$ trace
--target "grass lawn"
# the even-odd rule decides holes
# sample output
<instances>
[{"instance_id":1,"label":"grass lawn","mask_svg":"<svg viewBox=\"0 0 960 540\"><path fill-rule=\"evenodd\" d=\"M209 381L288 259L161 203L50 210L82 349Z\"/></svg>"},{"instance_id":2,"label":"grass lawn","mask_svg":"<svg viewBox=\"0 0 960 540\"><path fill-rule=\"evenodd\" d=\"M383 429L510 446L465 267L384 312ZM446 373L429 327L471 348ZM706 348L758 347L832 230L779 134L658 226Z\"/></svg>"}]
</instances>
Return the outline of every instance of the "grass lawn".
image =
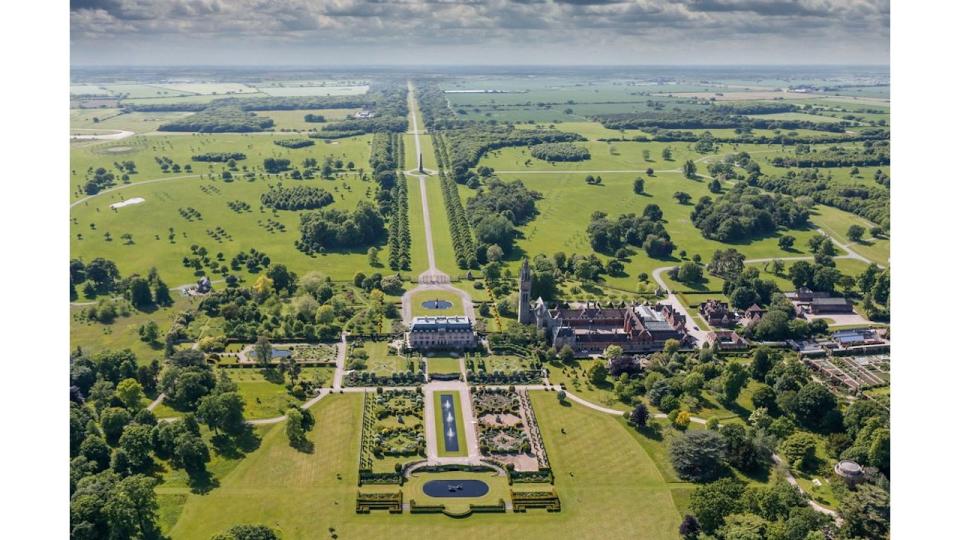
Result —
<instances>
[{"instance_id":1,"label":"grass lawn","mask_svg":"<svg viewBox=\"0 0 960 540\"><path fill-rule=\"evenodd\" d=\"M468 504L497 504L501 498L506 502L510 502L510 489L506 477L498 476L494 473L444 472L446 473L414 473L404 487L405 502L411 499L415 500L418 504L429 505L442 504L446 506L448 510L454 510L458 507L462 507L465 511ZM423 488L425 483L433 480L478 480L486 483L490 489L487 494L481 497L460 498L442 497L430 497L424 493Z\"/></svg>"},{"instance_id":2,"label":"grass lawn","mask_svg":"<svg viewBox=\"0 0 960 540\"><path fill-rule=\"evenodd\" d=\"M405 176L408 188L408 205L409 213L408 217L410 229L411 241L410 255L411 259L411 274L415 276L428 268L428 261L426 247L425 230L419 180L415 177Z\"/></svg>"},{"instance_id":3,"label":"grass lawn","mask_svg":"<svg viewBox=\"0 0 960 540\"><path fill-rule=\"evenodd\" d=\"M432 235L435 263L438 268L453 277L462 272L457 265L455 252L450 231L448 219L444 204L440 181L439 177L428 177L425 182L432 228Z\"/></svg>"},{"instance_id":4,"label":"grass lawn","mask_svg":"<svg viewBox=\"0 0 960 540\"><path fill-rule=\"evenodd\" d=\"M849 243L851 249L878 264L885 266L889 266L890 250L890 240L886 238L870 238L869 229L875 225L854 214L822 205L816 207L816 213L811 217L811 221L842 242ZM854 224L858 224L862 226L868 231L860 242L852 242L846 239L847 228Z\"/></svg>"},{"instance_id":5,"label":"grass lawn","mask_svg":"<svg viewBox=\"0 0 960 540\"><path fill-rule=\"evenodd\" d=\"M239 392L245 401L244 414L247 419L270 418L285 414L290 407L299 405L301 402L288 393L283 382L283 376L275 370L268 376L264 374L264 370L256 369L227 369L231 380L237 384Z\"/></svg>"},{"instance_id":6,"label":"grass lawn","mask_svg":"<svg viewBox=\"0 0 960 540\"><path fill-rule=\"evenodd\" d=\"M427 360L428 364L428 369L430 373L460 373L460 358L430 358Z\"/></svg>"},{"instance_id":7,"label":"grass lawn","mask_svg":"<svg viewBox=\"0 0 960 540\"><path fill-rule=\"evenodd\" d=\"M71 156L70 198L76 202L83 194L78 191L91 167L112 169L115 161L133 160L139 172L131 176L131 183L116 191L102 193L71 208L71 256L88 261L100 256L115 261L122 275L145 274L154 266L171 287L197 281L193 269L185 267L182 262L193 244L204 246L212 255L222 251L227 262L238 253L256 248L301 275L312 270L318 270L337 279L350 279L358 269L369 274L379 270L369 266L365 247L352 251L335 252L309 257L295 248L301 212L261 209L260 197L271 186L292 181L276 175L261 175L259 170L265 157L285 157L298 165L308 157L320 160L328 156L365 167L369 157L369 136L355 137L293 150L272 144L272 139L291 135L219 135L136 137L73 149ZM375 190L372 182L362 181L356 173L343 172L334 180L306 180L304 184L322 188L333 195L335 208L353 210L360 201L372 200ZM243 151L248 157L237 165L257 171L257 177L251 181L241 178L239 172L231 183L218 178L224 165L192 162L189 157L202 152ZM192 165L193 173L162 173L155 160L163 155L181 166ZM145 202L113 210L110 204L140 196ZM249 205L250 211L236 213L227 204L240 200ZM180 213L187 208L195 209L201 218L186 219ZM237 276L250 282L255 276L242 269ZM210 233L219 226L227 233L217 238ZM121 240L123 234L132 234L132 242Z\"/></svg>"},{"instance_id":8,"label":"grass lawn","mask_svg":"<svg viewBox=\"0 0 960 540\"><path fill-rule=\"evenodd\" d=\"M603 384L597 385L590 381L586 371L595 360L588 359L586 360L578 360L572 365L568 366L556 361L551 362L547 365L550 383L554 385L563 385L567 391L591 402L610 408L625 411L630 407L617 399L613 392L613 380L609 375Z\"/></svg>"},{"instance_id":9,"label":"grass lawn","mask_svg":"<svg viewBox=\"0 0 960 540\"><path fill-rule=\"evenodd\" d=\"M388 376L398 372L407 372L410 368L410 359L393 354L389 354L388 342L384 341L365 341L362 348L367 352L368 358L365 371L371 372L381 376ZM419 371L419 363L413 360L414 371ZM349 364L349 354L347 360Z\"/></svg>"},{"instance_id":10,"label":"grass lawn","mask_svg":"<svg viewBox=\"0 0 960 540\"><path fill-rule=\"evenodd\" d=\"M669 259L654 259L638 248L629 248L633 253L625 265L625 275L613 277L605 276L609 285L632 292L637 290L638 277L641 272L652 276L654 268L679 264L679 250L686 250L688 258L698 253L704 260L709 260L714 251L734 247L748 258L777 257L786 255L777 245L779 235L788 234L797 237L798 252L792 255L806 255L807 240L817 233L813 227L803 230L783 230L772 236L738 244L728 244L706 239L691 223L690 216L692 205L680 205L671 197L675 191L684 191L692 195L694 200L709 193L704 182L688 180L675 173L661 173L646 182L647 196L635 195L632 190L632 181L638 175L626 173L602 174L603 185L593 186L585 184L582 174L525 174L522 178L527 187L543 193L543 199L537 203L540 214L531 222L521 228L523 236L509 257L513 272L518 272L521 257L542 253L551 254L558 251L584 254L593 253L586 231L592 212L601 209L613 217L628 213L641 213L646 204L657 203L664 214L665 226L678 248ZM596 205L583 203L590 200L598 201ZM601 256L601 260L608 260L609 256Z\"/></svg>"},{"instance_id":11,"label":"grass lawn","mask_svg":"<svg viewBox=\"0 0 960 540\"><path fill-rule=\"evenodd\" d=\"M437 435L437 449L439 457L460 457L469 455L466 442L464 422L460 399L460 392L456 391L438 391L433 393L436 431ZM442 407L441 397L449 395L452 399L452 406L450 412L455 418L457 447L457 451L448 451L445 446L446 432L443 419L448 411Z\"/></svg>"},{"instance_id":12,"label":"grass lawn","mask_svg":"<svg viewBox=\"0 0 960 540\"><path fill-rule=\"evenodd\" d=\"M154 359L163 360L163 348L162 343L149 344L139 339L139 327L151 320L158 324L161 338L167 331L177 313L194 305L193 301L173 291L174 304L168 307L159 308L151 312L131 311L130 317L117 317L113 323L103 324L78 318L78 314L83 310L84 306L71 305L70 336L71 351L79 347L89 354L108 349L115 350L130 349L136 356L139 364L147 365ZM82 296L77 302L88 302Z\"/></svg>"},{"instance_id":13,"label":"grass lawn","mask_svg":"<svg viewBox=\"0 0 960 540\"><path fill-rule=\"evenodd\" d=\"M174 538L208 538L238 523L264 523L279 530L285 539L315 538L332 526L341 538L421 538L426 534L466 534L480 529L494 537L544 539L586 538L595 536L601 522L606 537L627 538L675 539L680 517L674 502L683 499L682 484L665 483L651 457L616 419L577 405L561 406L552 392L532 392L531 397L557 479L556 487L564 507L560 513L533 511L523 514L477 514L461 521L440 515L390 515L378 512L358 516L354 511L359 440L361 396L353 394L327 396L313 408L318 426L307 435L317 445L313 454L302 454L288 446L282 423L268 428L259 448L219 478L220 486L205 495L164 491L160 499L165 533Z\"/></svg>"},{"instance_id":14,"label":"grass lawn","mask_svg":"<svg viewBox=\"0 0 960 540\"><path fill-rule=\"evenodd\" d=\"M459 296L453 292L440 290L434 291L425 291L414 294L411 299L412 311L412 316L455 316L464 314L464 310ZM423 302L432 302L436 300L450 303L450 307L439 309L431 309L423 306Z\"/></svg>"}]
</instances>

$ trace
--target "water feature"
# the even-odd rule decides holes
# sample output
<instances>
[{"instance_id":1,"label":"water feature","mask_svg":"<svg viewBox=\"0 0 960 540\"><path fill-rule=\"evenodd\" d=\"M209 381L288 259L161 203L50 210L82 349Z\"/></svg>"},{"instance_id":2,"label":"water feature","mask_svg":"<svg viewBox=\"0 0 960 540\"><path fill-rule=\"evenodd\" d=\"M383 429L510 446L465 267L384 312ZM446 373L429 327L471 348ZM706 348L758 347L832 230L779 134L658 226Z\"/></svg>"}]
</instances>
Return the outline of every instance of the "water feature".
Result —
<instances>
[{"instance_id":1,"label":"water feature","mask_svg":"<svg viewBox=\"0 0 960 540\"><path fill-rule=\"evenodd\" d=\"M454 407L454 396L449 394L441 394L440 398L441 408L446 412L441 417L443 424L443 433L445 434L444 443L444 448L446 452L459 452L459 442L457 438L457 427L455 417L452 412Z\"/></svg>"},{"instance_id":2,"label":"water feature","mask_svg":"<svg viewBox=\"0 0 960 540\"><path fill-rule=\"evenodd\" d=\"M426 309L435 310L441 310L448 309L453 307L453 303L449 301L437 299L426 301L421 303L421 306Z\"/></svg>"},{"instance_id":3,"label":"water feature","mask_svg":"<svg viewBox=\"0 0 960 540\"><path fill-rule=\"evenodd\" d=\"M292 355L292 351L288 349L282 349L272 348L272 358L286 358Z\"/></svg>"},{"instance_id":4,"label":"water feature","mask_svg":"<svg viewBox=\"0 0 960 540\"><path fill-rule=\"evenodd\" d=\"M449 480L432 480L425 483L423 487L423 492L430 497L455 497L459 498L468 497L481 497L485 495L489 492L489 487L484 481L475 480L451 479Z\"/></svg>"}]
</instances>

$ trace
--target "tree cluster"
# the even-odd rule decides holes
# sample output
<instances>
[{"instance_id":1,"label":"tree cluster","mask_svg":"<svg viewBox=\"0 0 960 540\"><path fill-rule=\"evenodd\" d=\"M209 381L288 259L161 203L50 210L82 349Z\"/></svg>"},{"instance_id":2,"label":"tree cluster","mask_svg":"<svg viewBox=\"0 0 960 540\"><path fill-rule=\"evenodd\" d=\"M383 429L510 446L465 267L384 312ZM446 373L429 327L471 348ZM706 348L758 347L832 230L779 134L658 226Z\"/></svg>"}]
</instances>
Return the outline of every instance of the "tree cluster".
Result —
<instances>
[{"instance_id":1,"label":"tree cluster","mask_svg":"<svg viewBox=\"0 0 960 540\"><path fill-rule=\"evenodd\" d=\"M378 243L385 233L384 220L376 209L369 202L361 201L353 212L334 208L328 208L302 214L299 228L301 236L297 243L298 249L309 253L365 247Z\"/></svg>"},{"instance_id":2,"label":"tree cluster","mask_svg":"<svg viewBox=\"0 0 960 540\"><path fill-rule=\"evenodd\" d=\"M261 203L268 207L281 210L294 210L317 209L331 204L335 201L333 195L321 188L299 185L292 187L285 187L281 185L275 185L261 195Z\"/></svg>"},{"instance_id":3,"label":"tree cluster","mask_svg":"<svg viewBox=\"0 0 960 540\"><path fill-rule=\"evenodd\" d=\"M704 237L723 242L731 242L773 234L779 227L794 228L802 228L808 223L809 211L795 202L792 198L764 193L757 189L743 184L739 184L714 200L709 197L702 197L695 207L691 215L692 222L703 233Z\"/></svg>"},{"instance_id":4,"label":"tree cluster","mask_svg":"<svg viewBox=\"0 0 960 540\"><path fill-rule=\"evenodd\" d=\"M662 213L657 205L651 204L644 209L643 215L629 214L621 215L615 220L608 219L607 215L602 212L595 212L591 217L591 221L588 225L587 232L592 248L598 252L611 254L628 245L640 247L650 256L656 258L661 258L669 256L675 247L662 222Z\"/></svg>"},{"instance_id":5,"label":"tree cluster","mask_svg":"<svg viewBox=\"0 0 960 540\"><path fill-rule=\"evenodd\" d=\"M530 147L530 152L532 156L538 159L551 162L569 162L589 160L591 156L589 150L585 147L567 142L557 142L553 143L547 143L537 144Z\"/></svg>"}]
</instances>

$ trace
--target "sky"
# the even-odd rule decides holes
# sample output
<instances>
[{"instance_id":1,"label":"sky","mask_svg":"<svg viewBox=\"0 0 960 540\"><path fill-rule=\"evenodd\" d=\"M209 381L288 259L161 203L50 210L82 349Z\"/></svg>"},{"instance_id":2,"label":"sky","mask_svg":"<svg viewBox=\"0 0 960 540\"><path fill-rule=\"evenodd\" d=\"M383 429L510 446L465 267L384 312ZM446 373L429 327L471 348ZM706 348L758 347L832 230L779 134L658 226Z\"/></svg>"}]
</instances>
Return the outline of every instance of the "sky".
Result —
<instances>
[{"instance_id":1,"label":"sky","mask_svg":"<svg viewBox=\"0 0 960 540\"><path fill-rule=\"evenodd\" d=\"M460 0L70 0L71 64L76 65L517 65L889 64L890 0Z\"/></svg>"}]
</instances>

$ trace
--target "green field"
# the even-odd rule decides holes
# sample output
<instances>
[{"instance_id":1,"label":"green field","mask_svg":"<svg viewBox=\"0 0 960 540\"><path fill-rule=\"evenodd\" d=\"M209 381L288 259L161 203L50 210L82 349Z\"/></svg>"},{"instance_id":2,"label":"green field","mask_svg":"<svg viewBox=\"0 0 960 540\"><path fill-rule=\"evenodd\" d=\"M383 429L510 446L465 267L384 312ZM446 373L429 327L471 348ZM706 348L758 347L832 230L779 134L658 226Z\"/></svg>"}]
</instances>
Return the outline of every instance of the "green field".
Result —
<instances>
[{"instance_id":1,"label":"green field","mask_svg":"<svg viewBox=\"0 0 960 540\"><path fill-rule=\"evenodd\" d=\"M523 234L509 260L514 261L514 272L518 271L520 257L563 251L567 253L590 254L592 250L586 232L594 206L582 204L584 200L600 197L606 202L602 208L612 217L628 213L640 214L647 204L657 203L663 211L666 228L675 244L679 246L670 259L652 259L641 250L633 248L634 253L625 264L625 276L605 276L608 284L629 291L636 291L637 276L642 272L652 275L653 269L678 263L679 250L686 250L688 257L698 254L708 262L714 251L734 247L748 258L756 258L787 255L777 245L778 235L733 245L705 239L689 220L693 205L681 205L671 197L675 191L684 191L692 195L694 200L709 193L705 183L689 180L676 173L660 173L655 177L646 179L646 196L633 194L632 183L637 174L615 173L604 174L602 186L586 185L581 174L531 174L522 176L527 188L543 193L543 199L537 202L540 213L535 220L521 228ZM785 230L780 233L797 237L797 252L789 255L806 255L807 240L818 233L812 228L805 230Z\"/></svg>"},{"instance_id":2,"label":"green field","mask_svg":"<svg viewBox=\"0 0 960 540\"><path fill-rule=\"evenodd\" d=\"M459 295L450 291L436 290L417 292L411 298L413 316L447 316L464 315L464 310ZM423 302L431 302L433 301L449 302L452 307L441 309L430 309L423 306Z\"/></svg>"},{"instance_id":3,"label":"green field","mask_svg":"<svg viewBox=\"0 0 960 540\"><path fill-rule=\"evenodd\" d=\"M461 362L459 358L428 358L428 371L431 373L460 373L460 364Z\"/></svg>"},{"instance_id":4,"label":"green field","mask_svg":"<svg viewBox=\"0 0 960 540\"><path fill-rule=\"evenodd\" d=\"M370 137L358 137L291 151L272 144L273 135L219 135L215 137L193 136L134 137L120 141L74 150L71 161L73 184L82 184L87 167L110 166L117 159L136 161L139 172L132 177L132 183L87 199L77 200L71 210L71 255L88 261L96 257L104 257L115 261L123 275L146 272L154 266L172 287L197 280L192 270L183 266L182 258L190 253L190 246L197 243L212 253L222 252L228 260L238 253L255 247L299 274L318 270L336 279L350 279L359 268L369 273L377 271L368 264L365 249L327 253L310 257L297 250L293 243L298 237L299 212L261 209L260 197L269 187L285 181L274 176L258 177L252 181L238 178L231 182L210 178L211 172L218 175L223 165L191 162L190 155L203 152L244 151L249 158L240 165L259 166L264 157L287 157L298 164L305 158L329 156L364 167L368 159ZM371 199L374 192L373 183L362 181L356 173L344 172L332 180L305 180L306 184L321 187L335 196L333 207L352 210L359 201ZM153 158L156 154L167 156L180 165L193 164L193 173L162 173ZM136 197L144 198L143 203L112 210L110 204ZM187 220L178 213L181 208L195 208L201 215L201 219ZM252 209L238 214L227 205L233 201L245 201ZM218 240L207 232L221 226L229 236ZM129 244L119 238L126 233L133 235L133 242ZM284 224L285 231L267 227L272 223ZM239 277L247 279L254 277L243 270ZM124 152L108 153L110 148L121 148ZM172 242L168 237L172 227L174 236ZM108 231L113 238L109 242L105 236ZM74 191L73 199L81 197Z\"/></svg>"},{"instance_id":5,"label":"green field","mask_svg":"<svg viewBox=\"0 0 960 540\"><path fill-rule=\"evenodd\" d=\"M316 446L313 454L300 453L288 446L283 425L267 427L259 448L218 476L219 486L206 495L192 494L188 490L160 486L166 534L174 538L207 538L237 523L265 523L277 529L285 539L312 538L332 527L341 538L421 538L427 529L433 534L461 534L481 527L486 534L508 538L557 539L593 537L600 529L606 537L637 537L674 540L680 519L671 491L683 488L688 484L665 482L651 457L618 419L577 405L561 406L552 392L531 392L531 397L553 468L557 471L556 486L564 508L559 514L533 510L524 514L477 514L461 521L440 515L383 514L357 515L354 511L359 443L361 396L353 394L327 396L312 408L318 424L308 435Z\"/></svg>"},{"instance_id":6,"label":"green field","mask_svg":"<svg viewBox=\"0 0 960 540\"><path fill-rule=\"evenodd\" d=\"M436 433L437 435L437 452L440 457L458 457L467 456L468 452L466 440L463 413L461 406L460 396L460 392L456 391L435 391L433 393ZM444 428L443 418L448 412L454 416L456 428L456 438L458 446L456 451L447 451L444 443L446 435ZM449 396L453 397L451 410L448 411L441 406L441 396Z\"/></svg>"}]
</instances>

